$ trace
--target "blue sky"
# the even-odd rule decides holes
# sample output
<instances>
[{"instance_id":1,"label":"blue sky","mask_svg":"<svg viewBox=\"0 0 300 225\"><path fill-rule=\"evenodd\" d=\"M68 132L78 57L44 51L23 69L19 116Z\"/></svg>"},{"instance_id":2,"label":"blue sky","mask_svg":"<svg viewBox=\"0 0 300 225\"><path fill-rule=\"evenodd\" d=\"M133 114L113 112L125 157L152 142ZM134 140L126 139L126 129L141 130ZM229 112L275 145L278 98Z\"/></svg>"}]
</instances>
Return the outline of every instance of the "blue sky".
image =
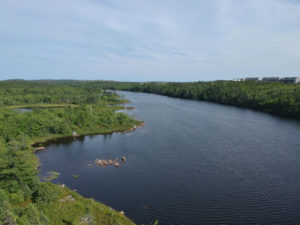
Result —
<instances>
[{"instance_id":1,"label":"blue sky","mask_svg":"<svg viewBox=\"0 0 300 225\"><path fill-rule=\"evenodd\" d=\"M229 79L236 77L284 75L289 76L300 76L300 0L133 0L0 0L0 79L12 79L16 78L31 79L81 79L145 81L159 80L168 81L187 81Z\"/></svg>"}]
</instances>

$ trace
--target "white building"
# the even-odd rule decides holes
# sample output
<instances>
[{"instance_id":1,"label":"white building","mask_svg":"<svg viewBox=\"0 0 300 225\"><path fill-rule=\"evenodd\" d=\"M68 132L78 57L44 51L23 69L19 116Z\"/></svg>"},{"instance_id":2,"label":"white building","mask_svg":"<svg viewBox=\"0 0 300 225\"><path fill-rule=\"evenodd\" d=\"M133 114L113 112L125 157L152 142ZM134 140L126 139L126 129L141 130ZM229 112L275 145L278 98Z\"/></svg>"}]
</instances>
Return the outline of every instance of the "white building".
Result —
<instances>
[{"instance_id":1,"label":"white building","mask_svg":"<svg viewBox=\"0 0 300 225\"><path fill-rule=\"evenodd\" d=\"M281 81L285 83L292 83L296 84L300 83L300 77L283 77L285 78L281 78Z\"/></svg>"},{"instance_id":2,"label":"white building","mask_svg":"<svg viewBox=\"0 0 300 225\"><path fill-rule=\"evenodd\" d=\"M250 77L246 78L236 78L232 80L235 81L254 81L271 82L280 82L287 83L300 84L300 77L281 77L283 78L277 77L262 77L264 78L258 77Z\"/></svg>"},{"instance_id":3,"label":"white building","mask_svg":"<svg viewBox=\"0 0 300 225\"><path fill-rule=\"evenodd\" d=\"M246 79L242 78L237 78L233 79L233 81L244 81Z\"/></svg>"}]
</instances>

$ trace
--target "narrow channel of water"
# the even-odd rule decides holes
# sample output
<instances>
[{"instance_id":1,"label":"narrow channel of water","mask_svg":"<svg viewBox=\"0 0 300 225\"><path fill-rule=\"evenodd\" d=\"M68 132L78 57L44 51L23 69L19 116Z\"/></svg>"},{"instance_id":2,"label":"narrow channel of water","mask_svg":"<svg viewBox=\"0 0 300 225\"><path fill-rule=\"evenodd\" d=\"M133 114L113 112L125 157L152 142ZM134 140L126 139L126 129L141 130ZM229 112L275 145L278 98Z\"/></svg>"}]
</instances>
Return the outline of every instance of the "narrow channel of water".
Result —
<instances>
[{"instance_id":1,"label":"narrow channel of water","mask_svg":"<svg viewBox=\"0 0 300 225\"><path fill-rule=\"evenodd\" d=\"M300 122L256 111L204 102L177 99L151 94L122 92L131 102L126 106L133 106L135 110L126 112L146 121L146 126L129 133L120 133L82 137L73 141L69 139L62 140L58 143L52 143L46 150L37 153L42 163L41 176L52 170L60 172L60 177L54 182L63 183L87 197L92 197L118 210L124 210L126 215L138 224L148 224L156 219L162 224L182 225L217 224L300 224ZM87 165L96 159L121 157L126 156L127 162L118 168L113 167L103 168ZM80 179L73 179L74 174L80 175Z\"/></svg>"},{"instance_id":2,"label":"narrow channel of water","mask_svg":"<svg viewBox=\"0 0 300 225\"><path fill-rule=\"evenodd\" d=\"M31 108L15 108L17 109L12 109L15 111L19 113L33 112L32 111L34 110Z\"/></svg>"}]
</instances>

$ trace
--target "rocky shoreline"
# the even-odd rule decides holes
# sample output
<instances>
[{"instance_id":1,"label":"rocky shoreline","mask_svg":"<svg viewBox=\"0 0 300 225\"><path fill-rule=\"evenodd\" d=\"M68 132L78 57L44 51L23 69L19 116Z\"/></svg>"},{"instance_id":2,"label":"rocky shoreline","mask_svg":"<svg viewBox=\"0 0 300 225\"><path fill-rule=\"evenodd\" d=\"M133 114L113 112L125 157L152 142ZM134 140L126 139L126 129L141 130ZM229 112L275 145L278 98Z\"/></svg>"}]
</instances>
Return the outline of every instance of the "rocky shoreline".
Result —
<instances>
[{"instance_id":1,"label":"rocky shoreline","mask_svg":"<svg viewBox=\"0 0 300 225\"><path fill-rule=\"evenodd\" d=\"M146 125L145 122L142 122L141 124L137 126L135 125L127 131L130 131L128 132L133 131L137 129Z\"/></svg>"}]
</instances>

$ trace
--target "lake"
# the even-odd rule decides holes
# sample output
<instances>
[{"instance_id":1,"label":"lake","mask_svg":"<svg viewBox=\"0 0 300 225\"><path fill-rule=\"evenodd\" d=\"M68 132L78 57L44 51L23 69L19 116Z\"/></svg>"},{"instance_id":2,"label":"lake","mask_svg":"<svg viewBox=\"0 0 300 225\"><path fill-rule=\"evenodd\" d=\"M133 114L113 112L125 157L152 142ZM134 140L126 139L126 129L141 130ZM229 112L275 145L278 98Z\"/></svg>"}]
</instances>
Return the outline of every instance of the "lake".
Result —
<instances>
[{"instance_id":1,"label":"lake","mask_svg":"<svg viewBox=\"0 0 300 225\"><path fill-rule=\"evenodd\" d=\"M300 122L298 121L251 110L205 102L177 99L152 94L119 92L132 102L125 106L134 106L134 110L125 112L146 122L146 126L138 129L133 132L81 137L77 139L68 138L50 144L46 150L36 153L42 163L41 176L52 170L60 172L60 176L54 183L63 183L86 197L91 197L117 210L124 210L126 215L138 224L149 224L158 218L160 224L172 225L227 224L300 224ZM104 168L87 165L96 159L121 158L124 155L128 161L117 168L113 167ZM74 174L80 175L80 179L73 179Z\"/></svg>"}]
</instances>

